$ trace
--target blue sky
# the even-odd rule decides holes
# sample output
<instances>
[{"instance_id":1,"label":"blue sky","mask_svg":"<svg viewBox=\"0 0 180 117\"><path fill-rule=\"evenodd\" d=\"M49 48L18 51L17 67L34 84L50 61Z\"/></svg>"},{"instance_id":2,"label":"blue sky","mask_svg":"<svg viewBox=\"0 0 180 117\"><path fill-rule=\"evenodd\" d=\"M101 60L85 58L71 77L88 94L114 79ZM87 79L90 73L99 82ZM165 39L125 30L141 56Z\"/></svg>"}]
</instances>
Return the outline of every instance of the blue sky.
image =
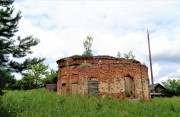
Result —
<instances>
[{"instance_id":1,"label":"blue sky","mask_svg":"<svg viewBox=\"0 0 180 117\"><path fill-rule=\"evenodd\" d=\"M150 34L153 68L155 82L159 82L164 81L169 78L180 78L180 6L180 2L177 0L154 0L150 1L146 0L115 0L109 1L105 0L91 0L93 1L85 0L37 0L17 0L14 4L17 11L21 10L23 16L19 24L19 32L16 34L23 37L29 35L33 35L41 40L41 44L31 49L35 52L30 57L42 57L46 58L46 63L52 68L57 69L56 60L60 59L60 58L83 53L83 41L87 35L91 35L94 39L92 48L94 55L106 55L117 56L118 50L122 55L132 50L136 57L136 59L145 64L149 67L147 37L147 29L149 30Z\"/></svg>"}]
</instances>

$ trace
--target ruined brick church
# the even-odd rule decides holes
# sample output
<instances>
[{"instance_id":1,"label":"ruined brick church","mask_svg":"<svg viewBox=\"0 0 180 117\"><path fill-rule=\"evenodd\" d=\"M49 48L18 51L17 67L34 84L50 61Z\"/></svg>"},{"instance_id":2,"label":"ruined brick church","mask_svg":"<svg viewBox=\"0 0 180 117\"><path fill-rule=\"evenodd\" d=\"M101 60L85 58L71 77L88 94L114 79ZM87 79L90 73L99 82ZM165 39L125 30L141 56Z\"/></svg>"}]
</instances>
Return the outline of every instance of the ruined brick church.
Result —
<instances>
[{"instance_id":1,"label":"ruined brick church","mask_svg":"<svg viewBox=\"0 0 180 117\"><path fill-rule=\"evenodd\" d=\"M147 100L150 98L149 91L148 68L144 65L142 64L138 61L131 59L117 58L109 56L97 56L89 57L77 56L73 56L71 57L63 58L57 61L58 65L58 74L57 89L58 93L77 94L91 95L103 97L114 97L122 99L128 98L135 99L143 98Z\"/></svg>"}]
</instances>

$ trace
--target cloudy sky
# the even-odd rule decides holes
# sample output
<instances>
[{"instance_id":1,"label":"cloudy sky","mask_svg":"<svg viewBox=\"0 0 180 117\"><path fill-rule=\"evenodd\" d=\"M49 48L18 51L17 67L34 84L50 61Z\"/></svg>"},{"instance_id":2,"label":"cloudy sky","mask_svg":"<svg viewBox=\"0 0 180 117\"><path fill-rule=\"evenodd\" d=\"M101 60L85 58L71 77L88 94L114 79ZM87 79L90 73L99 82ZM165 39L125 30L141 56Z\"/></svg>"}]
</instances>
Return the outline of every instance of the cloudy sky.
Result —
<instances>
[{"instance_id":1,"label":"cloudy sky","mask_svg":"<svg viewBox=\"0 0 180 117\"><path fill-rule=\"evenodd\" d=\"M40 44L32 49L34 52L30 57L42 57L46 58L45 63L57 70L56 60L60 59L60 58L83 53L83 41L87 35L91 35L94 39L92 49L94 55L106 55L117 56L117 52L120 51L121 55L132 50L136 57L135 58L149 67L148 53L147 30L148 29L150 33L151 48L153 67L155 82L159 82L164 81L168 78L180 77L180 6L180 1L176 0L108 0L43 0L15 0L14 5L16 11L21 10L23 16L19 23L19 32L16 34L24 37L31 34L41 40Z\"/></svg>"}]
</instances>

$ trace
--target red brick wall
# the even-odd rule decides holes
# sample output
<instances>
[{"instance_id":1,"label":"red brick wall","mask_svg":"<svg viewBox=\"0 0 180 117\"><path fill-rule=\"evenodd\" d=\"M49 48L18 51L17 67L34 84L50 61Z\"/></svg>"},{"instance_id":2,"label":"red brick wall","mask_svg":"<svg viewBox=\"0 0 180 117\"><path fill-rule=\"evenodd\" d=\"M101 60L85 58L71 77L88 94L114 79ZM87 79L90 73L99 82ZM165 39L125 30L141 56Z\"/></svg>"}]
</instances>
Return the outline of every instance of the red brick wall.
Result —
<instances>
[{"instance_id":1,"label":"red brick wall","mask_svg":"<svg viewBox=\"0 0 180 117\"><path fill-rule=\"evenodd\" d=\"M83 59L79 60L67 59L67 60L60 62L59 63L58 78L57 89L59 93L63 93L62 90L62 83L66 83L66 93L72 94L71 93L71 84L74 83L78 83L78 93L85 94L83 95L88 95L88 80L98 80L99 84L99 91L98 93L100 97L108 97L127 98L126 89L127 88L125 88L127 84L125 79L128 77L132 78L133 87L132 95L129 97L134 99L144 97L142 98L149 99L149 92L148 85L149 87L148 76L148 68L145 66L139 63L128 60L122 59L124 60L112 59ZM84 62L91 63L91 66L86 67L82 67L81 64Z\"/></svg>"}]
</instances>

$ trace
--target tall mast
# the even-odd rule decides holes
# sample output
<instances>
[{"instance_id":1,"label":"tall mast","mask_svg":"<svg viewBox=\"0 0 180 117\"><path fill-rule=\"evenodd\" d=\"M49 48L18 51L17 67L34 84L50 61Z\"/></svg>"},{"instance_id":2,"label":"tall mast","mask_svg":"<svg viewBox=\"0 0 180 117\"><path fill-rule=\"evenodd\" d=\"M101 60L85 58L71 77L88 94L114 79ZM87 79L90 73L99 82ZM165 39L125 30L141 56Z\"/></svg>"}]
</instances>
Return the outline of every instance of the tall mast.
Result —
<instances>
[{"instance_id":1,"label":"tall mast","mask_svg":"<svg viewBox=\"0 0 180 117\"><path fill-rule=\"evenodd\" d=\"M152 64L151 55L150 44L149 33L147 29L148 42L149 54L150 68L151 76L152 90L154 94L154 86L153 88L154 84L153 75Z\"/></svg>"}]
</instances>

